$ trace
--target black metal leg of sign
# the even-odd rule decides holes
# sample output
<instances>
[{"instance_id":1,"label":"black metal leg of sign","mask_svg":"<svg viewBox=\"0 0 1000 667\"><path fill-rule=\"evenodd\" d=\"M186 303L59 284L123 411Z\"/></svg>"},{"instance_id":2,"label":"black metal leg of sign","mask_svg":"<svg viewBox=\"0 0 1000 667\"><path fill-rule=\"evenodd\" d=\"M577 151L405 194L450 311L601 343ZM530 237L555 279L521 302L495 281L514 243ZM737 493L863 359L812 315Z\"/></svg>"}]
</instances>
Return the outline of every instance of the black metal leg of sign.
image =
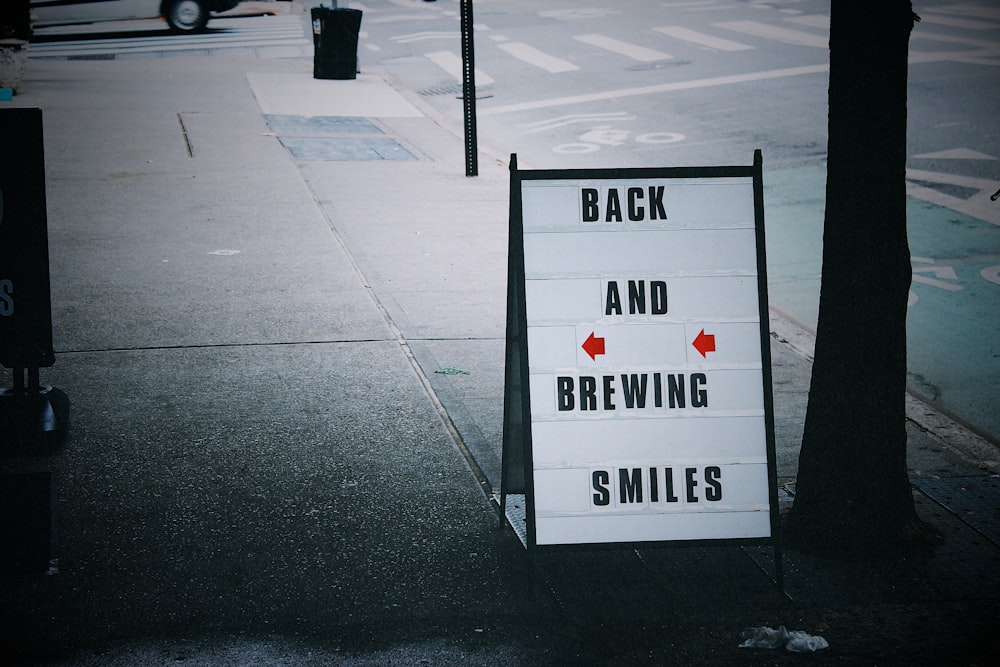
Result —
<instances>
[{"instance_id":1,"label":"black metal leg of sign","mask_svg":"<svg viewBox=\"0 0 1000 667\"><path fill-rule=\"evenodd\" d=\"M40 384L39 368L26 368L12 368L12 386L6 389L0 388L0 441L3 445L0 450L9 454L41 454L53 451L64 443L68 431L69 419L69 400L66 394L57 388Z\"/></svg>"},{"instance_id":2,"label":"black metal leg of sign","mask_svg":"<svg viewBox=\"0 0 1000 667\"><path fill-rule=\"evenodd\" d=\"M478 176L478 158L476 116L476 95L474 65L473 17L472 0L461 0L461 30L463 65L463 91L464 113L466 177Z\"/></svg>"},{"instance_id":3,"label":"black metal leg of sign","mask_svg":"<svg viewBox=\"0 0 1000 667\"><path fill-rule=\"evenodd\" d=\"M506 498L509 493L520 494L525 493L523 467L523 447L524 425L521 396L523 385L521 370L521 347L523 343L520 338L522 311L518 287L523 269L520 229L520 199L518 190L520 186L517 177L517 158L515 153L510 156L510 189L509 198L507 320L506 325L504 403L501 468L501 511L506 521Z\"/></svg>"},{"instance_id":4,"label":"black metal leg of sign","mask_svg":"<svg viewBox=\"0 0 1000 667\"><path fill-rule=\"evenodd\" d=\"M506 334L502 460L501 465L501 508L505 518L526 546L530 544L534 533L532 514L533 506L533 489L530 484L532 466L531 459L530 401L528 375L526 315L525 310L524 261L521 186L516 154L510 154L510 179L507 312ZM518 511L513 518L506 513L506 497L511 494L524 496L523 518Z\"/></svg>"},{"instance_id":5,"label":"black metal leg of sign","mask_svg":"<svg viewBox=\"0 0 1000 667\"><path fill-rule=\"evenodd\" d=\"M779 512L774 420L774 406L772 384L769 321L769 309L767 291L767 272L763 185L763 158L761 149L755 149L752 163L758 284L758 311L760 326L760 343L764 393L766 445L767 449L771 534L770 540L774 550L775 583L784 594L784 576L782 556L781 525Z\"/></svg>"}]
</instances>

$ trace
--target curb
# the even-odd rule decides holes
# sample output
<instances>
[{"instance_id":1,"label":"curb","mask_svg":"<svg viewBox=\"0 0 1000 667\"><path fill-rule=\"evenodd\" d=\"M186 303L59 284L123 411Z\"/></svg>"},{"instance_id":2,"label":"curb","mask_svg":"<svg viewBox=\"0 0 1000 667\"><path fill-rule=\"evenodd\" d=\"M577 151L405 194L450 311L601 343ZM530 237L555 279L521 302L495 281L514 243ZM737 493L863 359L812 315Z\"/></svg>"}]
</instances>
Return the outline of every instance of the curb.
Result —
<instances>
[{"instance_id":1,"label":"curb","mask_svg":"<svg viewBox=\"0 0 1000 667\"><path fill-rule=\"evenodd\" d=\"M908 391L905 398L906 418L947 449L992 475L1000 474L1000 449L990 441L926 402L920 397ZM770 324L771 337L785 344L811 362L814 357L815 333L778 309L770 307Z\"/></svg>"}]
</instances>

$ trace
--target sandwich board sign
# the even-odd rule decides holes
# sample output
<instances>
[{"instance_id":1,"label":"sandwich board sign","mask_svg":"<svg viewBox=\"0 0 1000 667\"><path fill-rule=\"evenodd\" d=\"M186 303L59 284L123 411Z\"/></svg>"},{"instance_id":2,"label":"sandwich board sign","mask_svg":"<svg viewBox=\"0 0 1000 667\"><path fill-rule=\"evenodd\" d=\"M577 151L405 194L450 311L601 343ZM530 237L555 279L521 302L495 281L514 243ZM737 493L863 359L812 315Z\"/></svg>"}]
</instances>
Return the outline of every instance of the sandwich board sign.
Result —
<instances>
[{"instance_id":1,"label":"sandwich board sign","mask_svg":"<svg viewBox=\"0 0 1000 667\"><path fill-rule=\"evenodd\" d=\"M605 170L519 170L512 155L506 373L501 501L505 506L508 494L524 494L527 548L727 540L777 543L778 514L764 242L761 153L756 150L753 165Z\"/></svg>"}]
</instances>

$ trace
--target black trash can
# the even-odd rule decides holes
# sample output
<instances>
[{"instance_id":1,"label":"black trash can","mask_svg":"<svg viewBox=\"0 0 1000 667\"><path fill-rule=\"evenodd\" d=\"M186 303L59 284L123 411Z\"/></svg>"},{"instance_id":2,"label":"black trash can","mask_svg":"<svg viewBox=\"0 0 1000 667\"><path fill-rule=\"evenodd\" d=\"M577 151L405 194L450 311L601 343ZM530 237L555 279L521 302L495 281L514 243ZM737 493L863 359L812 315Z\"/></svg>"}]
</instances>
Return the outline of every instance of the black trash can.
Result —
<instances>
[{"instance_id":1,"label":"black trash can","mask_svg":"<svg viewBox=\"0 0 1000 667\"><path fill-rule=\"evenodd\" d=\"M355 79L357 74L357 51L362 14L362 10L343 8L328 8L320 6L311 9L314 38L314 79Z\"/></svg>"}]
</instances>

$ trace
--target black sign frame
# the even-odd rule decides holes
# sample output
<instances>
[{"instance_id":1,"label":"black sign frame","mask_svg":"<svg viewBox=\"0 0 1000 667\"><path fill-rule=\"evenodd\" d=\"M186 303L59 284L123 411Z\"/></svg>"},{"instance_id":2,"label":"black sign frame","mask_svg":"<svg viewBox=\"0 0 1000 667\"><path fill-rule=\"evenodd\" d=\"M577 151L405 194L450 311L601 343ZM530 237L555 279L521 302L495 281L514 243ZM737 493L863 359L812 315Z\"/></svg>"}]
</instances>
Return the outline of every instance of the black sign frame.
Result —
<instances>
[{"instance_id":1,"label":"black sign frame","mask_svg":"<svg viewBox=\"0 0 1000 667\"><path fill-rule=\"evenodd\" d=\"M0 109L0 125L4 133L5 151L0 163L0 364L11 369L35 369L54 365L48 244L45 187L44 147L41 110L36 108Z\"/></svg>"}]
</instances>

